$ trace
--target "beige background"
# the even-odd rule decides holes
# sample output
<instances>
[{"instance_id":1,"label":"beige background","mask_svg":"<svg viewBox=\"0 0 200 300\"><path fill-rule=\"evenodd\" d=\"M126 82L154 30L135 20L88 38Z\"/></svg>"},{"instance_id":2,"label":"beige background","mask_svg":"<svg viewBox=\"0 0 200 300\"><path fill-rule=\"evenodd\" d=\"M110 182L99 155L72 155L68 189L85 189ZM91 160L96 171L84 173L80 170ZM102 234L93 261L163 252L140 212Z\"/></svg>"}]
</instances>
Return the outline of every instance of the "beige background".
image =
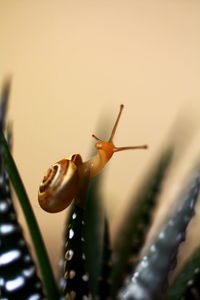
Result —
<instances>
[{"instance_id":1,"label":"beige background","mask_svg":"<svg viewBox=\"0 0 200 300\"><path fill-rule=\"evenodd\" d=\"M38 186L45 170L54 162L69 154L80 153L84 159L87 159L94 141L91 137L97 127L107 123L105 119L109 121L107 128L103 128L108 136L121 102L126 105L116 138L116 145L144 144L148 143L150 147L149 151L117 153L106 169L102 192L106 208L111 221L112 234L116 234L118 221L126 207L127 200L133 191L133 187L139 183L159 151L172 131L172 126L180 116L185 115L187 120L177 136L177 143L190 141L185 154L171 173L170 180L166 181L165 194L161 200L161 213L173 202L173 196L181 186L184 176L199 152L199 146L200 72L200 2L196 0L177 0L103 1L82 1L54 0L48 1L0 0L0 83L10 73L13 79L9 116L13 122L14 136L14 156L24 181L48 248L52 263L56 264L58 260L66 212L53 215L47 214L40 209L37 202L37 194ZM191 229L191 245L198 241ZM187 140L185 134L195 133L192 139ZM189 228L198 228L195 220ZM188 129L183 135L183 127Z\"/></svg>"}]
</instances>

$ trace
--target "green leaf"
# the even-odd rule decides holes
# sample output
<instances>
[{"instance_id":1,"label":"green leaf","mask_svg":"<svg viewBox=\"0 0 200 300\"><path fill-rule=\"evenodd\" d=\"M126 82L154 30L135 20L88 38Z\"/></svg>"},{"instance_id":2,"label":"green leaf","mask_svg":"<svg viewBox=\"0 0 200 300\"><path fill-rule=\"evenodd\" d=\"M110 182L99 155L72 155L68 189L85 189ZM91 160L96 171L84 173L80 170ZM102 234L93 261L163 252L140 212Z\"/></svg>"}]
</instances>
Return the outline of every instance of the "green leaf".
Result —
<instances>
[{"instance_id":1,"label":"green leaf","mask_svg":"<svg viewBox=\"0 0 200 300\"><path fill-rule=\"evenodd\" d=\"M3 165L0 168L0 241L1 245L0 250L0 266L1 296L3 300L9 298L10 300L19 299L27 299L37 295L40 299L44 299L43 288L42 282L40 280L37 275L36 267L33 261L32 256L25 239L14 208L10 191L10 187Z\"/></svg>"},{"instance_id":2,"label":"green leaf","mask_svg":"<svg viewBox=\"0 0 200 300\"><path fill-rule=\"evenodd\" d=\"M67 260L65 264L65 279L68 279L61 282L66 286L65 289L65 294L71 295L75 292L80 297L86 295L86 286L81 285L82 276L88 273L89 283L88 294L90 291L93 295L97 295L98 289L98 280L100 272L101 262L102 230L102 213L98 191L100 181L100 177L98 176L89 181L89 177L85 175L85 179L82 183L82 187L74 201L72 208L68 217L68 226L67 233L65 237L66 244L65 253L65 260ZM69 272L73 269L77 275L73 280L69 280ZM68 253L72 253L71 250L74 254L72 260L68 261ZM70 234L69 230L74 233L72 239L69 238ZM74 283L77 279L79 283ZM84 260L81 258L84 257Z\"/></svg>"},{"instance_id":3,"label":"green leaf","mask_svg":"<svg viewBox=\"0 0 200 300\"><path fill-rule=\"evenodd\" d=\"M193 253L189 259L188 259L179 272L172 284L168 292L168 295L166 299L170 300L189 299L196 299L200 298L200 289L199 285L200 279L200 247L198 247Z\"/></svg>"},{"instance_id":4,"label":"green leaf","mask_svg":"<svg viewBox=\"0 0 200 300\"><path fill-rule=\"evenodd\" d=\"M89 296L89 287L88 282L89 278L89 274L86 272L85 263L86 256L84 252L84 245L85 241L84 232L84 209L76 204L72 204L72 210L71 210L69 223L67 229L65 248L65 254L64 261L65 259L64 270L65 274L64 275L65 282L64 291L64 296L68 299L82 299Z\"/></svg>"},{"instance_id":5,"label":"green leaf","mask_svg":"<svg viewBox=\"0 0 200 300\"><path fill-rule=\"evenodd\" d=\"M82 184L82 188L79 193L74 202L80 207L84 209L83 219L84 223L78 230L82 232L82 236L86 242L79 248L80 252L78 254L80 257L82 254L86 257L86 261L84 266L86 271L89 275L89 290L94 297L98 292L98 279L101 269L101 265L102 227L103 218L102 213L101 203L99 193L100 183L100 179L101 175L97 176L90 181L88 177L89 174L85 174L84 182ZM71 222L74 208L74 204L73 204L67 218L67 227ZM60 284L62 289L66 287L67 281L61 274ZM67 243L68 237L68 230L65 236L65 244ZM95 155L95 151L92 151L91 156ZM80 222L77 218L75 222ZM76 291L78 293L78 285Z\"/></svg>"},{"instance_id":6,"label":"green leaf","mask_svg":"<svg viewBox=\"0 0 200 300\"><path fill-rule=\"evenodd\" d=\"M115 245L114 262L112 279L113 283L113 290L112 293L114 298L117 291L122 284L124 279L127 274L131 272L136 262L137 257L144 243L146 236L148 230L152 220L152 212L155 207L157 199L161 190L161 187L172 158L172 149L170 148L162 155L158 163L153 168L149 173L146 179L140 188L138 194L134 197L133 202L129 208L127 216L125 216L124 221L121 227L119 232L116 237Z\"/></svg>"},{"instance_id":7,"label":"green leaf","mask_svg":"<svg viewBox=\"0 0 200 300\"><path fill-rule=\"evenodd\" d=\"M102 253L101 251L102 247L103 233L103 214L100 199L99 193L100 181L100 177L99 175L90 181L87 197L85 213L84 217L85 221L85 244L86 263L86 267L90 276L89 285L90 283L90 289L92 293L93 297L98 294L98 278L100 274L101 268L101 257Z\"/></svg>"},{"instance_id":8,"label":"green leaf","mask_svg":"<svg viewBox=\"0 0 200 300\"><path fill-rule=\"evenodd\" d=\"M195 205L198 197L200 186L200 172L199 170L187 189L182 195L177 208L170 218L167 221L153 243L149 248L146 255L143 257L137 265L134 272L129 281L124 287L119 294L118 299L151 300L156 300L162 297L164 288L166 287L169 273L176 265L176 257L180 243L185 239L185 234L187 226L194 214Z\"/></svg>"},{"instance_id":9,"label":"green leaf","mask_svg":"<svg viewBox=\"0 0 200 300\"><path fill-rule=\"evenodd\" d=\"M8 78L4 81L2 91L0 97L0 127L4 132L5 126L6 115L7 113L8 103L11 87L11 80L12 79Z\"/></svg>"},{"instance_id":10,"label":"green leaf","mask_svg":"<svg viewBox=\"0 0 200 300\"><path fill-rule=\"evenodd\" d=\"M99 299L107 299L110 297L111 287L111 251L110 238L108 222L106 218L105 218L104 222L103 249L102 253L101 270L99 280L99 290L98 295Z\"/></svg>"},{"instance_id":11,"label":"green leaf","mask_svg":"<svg viewBox=\"0 0 200 300\"><path fill-rule=\"evenodd\" d=\"M0 157L0 245L0 267L1 271L0 274L1 288L0 295L2 299L25 299L36 296L43 300L44 296L42 283L37 275L36 266L34 263L26 241L24 237L22 229L17 219L17 215L13 203L8 177L3 164L1 154ZM7 79L4 83L2 93L0 97L0 127L2 131L5 129L6 116L10 91L11 85L10 79ZM12 133L10 129L8 132L9 146L11 149L11 137Z\"/></svg>"},{"instance_id":12,"label":"green leaf","mask_svg":"<svg viewBox=\"0 0 200 300\"><path fill-rule=\"evenodd\" d=\"M46 290L49 300L54 300L59 299L60 295L54 278L50 264L45 246L38 226L37 222L32 209L25 189L14 161L10 153L8 145L3 134L2 130L0 130L0 155L2 155L4 164L7 172L17 195L23 211L29 230L33 243L40 267Z\"/></svg>"}]
</instances>

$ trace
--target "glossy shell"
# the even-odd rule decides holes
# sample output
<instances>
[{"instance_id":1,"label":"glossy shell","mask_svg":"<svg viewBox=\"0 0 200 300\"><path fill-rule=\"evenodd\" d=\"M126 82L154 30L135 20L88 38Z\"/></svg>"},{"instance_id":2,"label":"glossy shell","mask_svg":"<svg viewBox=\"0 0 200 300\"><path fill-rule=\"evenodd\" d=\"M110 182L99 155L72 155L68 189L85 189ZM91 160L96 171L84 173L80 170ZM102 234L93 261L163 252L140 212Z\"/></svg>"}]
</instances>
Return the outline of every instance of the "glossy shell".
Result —
<instances>
[{"instance_id":1,"label":"glossy shell","mask_svg":"<svg viewBox=\"0 0 200 300\"><path fill-rule=\"evenodd\" d=\"M51 166L47 171L41 183L39 188L38 199L41 208L50 213L58 212L64 209L69 206L73 199L76 195L78 191L79 181L77 166L73 160L69 159L64 159Z\"/></svg>"}]
</instances>

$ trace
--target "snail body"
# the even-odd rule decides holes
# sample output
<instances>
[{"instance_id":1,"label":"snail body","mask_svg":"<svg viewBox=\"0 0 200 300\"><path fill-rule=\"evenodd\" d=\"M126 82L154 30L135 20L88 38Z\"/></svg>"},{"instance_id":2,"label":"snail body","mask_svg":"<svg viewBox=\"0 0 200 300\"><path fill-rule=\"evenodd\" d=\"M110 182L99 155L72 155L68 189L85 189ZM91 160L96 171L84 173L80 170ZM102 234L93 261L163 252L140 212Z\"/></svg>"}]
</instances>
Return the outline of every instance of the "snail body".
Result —
<instances>
[{"instance_id":1,"label":"snail body","mask_svg":"<svg viewBox=\"0 0 200 300\"><path fill-rule=\"evenodd\" d=\"M92 135L98 142L94 145L97 149L97 154L89 160L83 163L81 156L79 154L75 154L65 158L59 161L50 167L45 174L43 179L39 187L38 200L41 208L48 212L53 213L58 212L63 210L70 205L73 200L77 195L80 189L81 183L84 177L85 173L89 172L89 179L94 177L103 169L106 164L110 159L115 152L132 149L147 149L147 145L126 147L116 147L113 142L113 138L121 115L123 108L121 104L119 113L117 119L115 123L109 141L103 141L98 138L94 135Z\"/></svg>"}]
</instances>

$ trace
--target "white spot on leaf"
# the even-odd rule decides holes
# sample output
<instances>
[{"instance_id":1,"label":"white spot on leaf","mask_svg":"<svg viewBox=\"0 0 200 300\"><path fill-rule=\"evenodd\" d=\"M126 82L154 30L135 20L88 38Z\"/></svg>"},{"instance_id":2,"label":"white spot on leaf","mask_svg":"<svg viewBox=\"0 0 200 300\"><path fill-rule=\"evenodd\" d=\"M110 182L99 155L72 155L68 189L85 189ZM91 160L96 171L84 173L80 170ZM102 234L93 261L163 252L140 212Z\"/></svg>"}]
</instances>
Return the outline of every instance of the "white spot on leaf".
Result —
<instances>
[{"instance_id":1,"label":"white spot on leaf","mask_svg":"<svg viewBox=\"0 0 200 300\"><path fill-rule=\"evenodd\" d=\"M150 247L150 251L152 252L156 252L156 248L154 244Z\"/></svg>"},{"instance_id":2,"label":"white spot on leaf","mask_svg":"<svg viewBox=\"0 0 200 300\"><path fill-rule=\"evenodd\" d=\"M70 229L69 232L69 239L72 239L74 235L74 233L73 229Z\"/></svg>"},{"instance_id":3,"label":"white spot on leaf","mask_svg":"<svg viewBox=\"0 0 200 300\"><path fill-rule=\"evenodd\" d=\"M5 285L5 289L8 291L13 291L21 287L25 284L25 280L24 277L20 276L19 276L14 279L7 281Z\"/></svg>"},{"instance_id":4,"label":"white spot on leaf","mask_svg":"<svg viewBox=\"0 0 200 300\"><path fill-rule=\"evenodd\" d=\"M82 277L83 281L88 281L89 279L89 275L88 274L84 274Z\"/></svg>"},{"instance_id":5,"label":"white spot on leaf","mask_svg":"<svg viewBox=\"0 0 200 300\"><path fill-rule=\"evenodd\" d=\"M71 270L69 273L69 278L72 279L75 277L76 273L74 270Z\"/></svg>"},{"instance_id":6,"label":"white spot on leaf","mask_svg":"<svg viewBox=\"0 0 200 300\"><path fill-rule=\"evenodd\" d=\"M74 253L73 250L69 249L66 253L65 255L65 259L69 261L72 259Z\"/></svg>"},{"instance_id":7,"label":"white spot on leaf","mask_svg":"<svg viewBox=\"0 0 200 300\"><path fill-rule=\"evenodd\" d=\"M35 271L35 267L33 266L29 268L23 270L23 275L28 278L32 277L34 275Z\"/></svg>"},{"instance_id":8,"label":"white spot on leaf","mask_svg":"<svg viewBox=\"0 0 200 300\"><path fill-rule=\"evenodd\" d=\"M27 297L27 300L40 300L41 299L41 295L39 294L35 294L31 295L28 299Z\"/></svg>"},{"instance_id":9,"label":"white spot on leaf","mask_svg":"<svg viewBox=\"0 0 200 300\"><path fill-rule=\"evenodd\" d=\"M193 280L189 280L187 283L188 286L190 286L195 282Z\"/></svg>"},{"instance_id":10,"label":"white spot on leaf","mask_svg":"<svg viewBox=\"0 0 200 300\"><path fill-rule=\"evenodd\" d=\"M11 263L16 260L21 256L21 252L20 251L16 249L17 250L11 250L8 252L4 253L0 255L0 266L1 266Z\"/></svg>"},{"instance_id":11,"label":"white spot on leaf","mask_svg":"<svg viewBox=\"0 0 200 300\"><path fill-rule=\"evenodd\" d=\"M74 213L73 212L72 219L76 219L77 215L78 214Z\"/></svg>"},{"instance_id":12,"label":"white spot on leaf","mask_svg":"<svg viewBox=\"0 0 200 300\"><path fill-rule=\"evenodd\" d=\"M17 227L12 224L3 224L1 225L0 226L0 233L3 234L9 234L14 232L17 228Z\"/></svg>"},{"instance_id":13,"label":"white spot on leaf","mask_svg":"<svg viewBox=\"0 0 200 300\"><path fill-rule=\"evenodd\" d=\"M159 239L163 239L165 235L164 232L160 232L159 237Z\"/></svg>"}]
</instances>

